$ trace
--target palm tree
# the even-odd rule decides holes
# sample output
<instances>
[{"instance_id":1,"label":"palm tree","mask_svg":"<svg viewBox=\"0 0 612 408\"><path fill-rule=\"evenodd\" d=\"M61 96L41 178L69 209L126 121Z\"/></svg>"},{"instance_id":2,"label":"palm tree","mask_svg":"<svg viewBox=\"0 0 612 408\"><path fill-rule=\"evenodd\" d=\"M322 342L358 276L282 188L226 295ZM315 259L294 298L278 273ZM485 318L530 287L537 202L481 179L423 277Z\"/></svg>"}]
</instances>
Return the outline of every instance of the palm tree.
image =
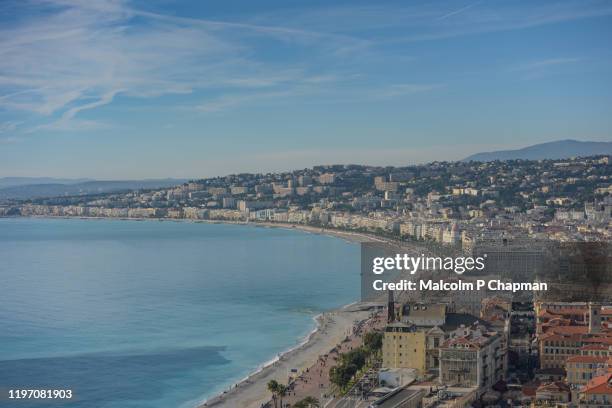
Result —
<instances>
[{"instance_id":1,"label":"palm tree","mask_svg":"<svg viewBox=\"0 0 612 408\"><path fill-rule=\"evenodd\" d=\"M282 384L278 384L277 393L280 399L280 407L283 408L283 404L282 400L283 398L287 393L287 386L286 386Z\"/></svg>"},{"instance_id":2,"label":"palm tree","mask_svg":"<svg viewBox=\"0 0 612 408\"><path fill-rule=\"evenodd\" d=\"M275 408L277 408L277 392L278 394L280 384L275 380L270 380L267 384L267 389L272 393L272 397L274 405ZM281 405L282 407L282 403L281 401Z\"/></svg>"}]
</instances>

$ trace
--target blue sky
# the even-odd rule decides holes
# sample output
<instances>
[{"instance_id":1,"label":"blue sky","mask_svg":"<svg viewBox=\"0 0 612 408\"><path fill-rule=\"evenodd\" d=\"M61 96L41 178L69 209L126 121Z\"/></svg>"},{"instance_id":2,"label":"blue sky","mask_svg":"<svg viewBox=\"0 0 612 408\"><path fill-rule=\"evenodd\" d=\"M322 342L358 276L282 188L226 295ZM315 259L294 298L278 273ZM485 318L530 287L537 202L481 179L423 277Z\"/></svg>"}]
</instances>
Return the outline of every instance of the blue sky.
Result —
<instances>
[{"instance_id":1,"label":"blue sky","mask_svg":"<svg viewBox=\"0 0 612 408\"><path fill-rule=\"evenodd\" d=\"M328 163L400 164L459 159L478 151L515 147L561 139L612 141L612 1L306 1L237 1L5 0L0 3L0 176L47 176L116 179L167 177L201 177L240 172L278 171Z\"/></svg>"}]
</instances>

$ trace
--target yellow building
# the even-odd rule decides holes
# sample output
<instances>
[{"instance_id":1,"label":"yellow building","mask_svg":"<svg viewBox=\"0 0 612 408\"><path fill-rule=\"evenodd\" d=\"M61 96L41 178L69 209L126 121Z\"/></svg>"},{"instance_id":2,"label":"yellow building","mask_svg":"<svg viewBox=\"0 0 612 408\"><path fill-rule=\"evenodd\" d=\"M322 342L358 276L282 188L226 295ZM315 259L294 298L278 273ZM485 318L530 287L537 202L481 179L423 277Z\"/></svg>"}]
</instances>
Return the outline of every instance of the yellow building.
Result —
<instances>
[{"instance_id":1,"label":"yellow building","mask_svg":"<svg viewBox=\"0 0 612 408\"><path fill-rule=\"evenodd\" d=\"M424 375L426 371L426 333L423 331L418 331L414 325L410 325L403 323L394 323L387 326L384 334L382 351L383 355L383 368L409 368L417 370L418 375Z\"/></svg>"}]
</instances>

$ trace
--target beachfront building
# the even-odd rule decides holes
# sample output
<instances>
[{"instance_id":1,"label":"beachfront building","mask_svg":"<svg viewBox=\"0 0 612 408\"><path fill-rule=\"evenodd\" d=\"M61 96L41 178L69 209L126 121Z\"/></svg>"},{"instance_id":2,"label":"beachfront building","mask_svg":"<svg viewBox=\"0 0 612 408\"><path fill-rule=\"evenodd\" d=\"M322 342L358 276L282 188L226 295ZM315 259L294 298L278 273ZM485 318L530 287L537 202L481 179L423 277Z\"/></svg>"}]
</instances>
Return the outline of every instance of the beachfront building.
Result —
<instances>
[{"instance_id":1,"label":"beachfront building","mask_svg":"<svg viewBox=\"0 0 612 408\"><path fill-rule=\"evenodd\" d=\"M405 304L400 307L400 322L391 323L387 328L383 340L383 368L411 368L416 370L419 376L424 376L427 372L438 368L438 347L444 341L445 333L441 328L446 324L446 306L441 304Z\"/></svg>"},{"instance_id":2,"label":"beachfront building","mask_svg":"<svg viewBox=\"0 0 612 408\"><path fill-rule=\"evenodd\" d=\"M445 331L447 319L446 305L439 304L408 303L401 306L401 322L415 325L418 330L425 333L425 350L418 350L418 353L425 353L425 371L437 370L439 366L439 347L445 339Z\"/></svg>"},{"instance_id":3,"label":"beachfront building","mask_svg":"<svg viewBox=\"0 0 612 408\"><path fill-rule=\"evenodd\" d=\"M383 368L406 368L415 369L418 375L421 376L426 372L426 358L425 347L426 337L424 331L417 330L417 326L399 322L395 322L387 326L384 333L382 350L383 356Z\"/></svg>"},{"instance_id":4,"label":"beachfront building","mask_svg":"<svg viewBox=\"0 0 612 408\"><path fill-rule=\"evenodd\" d=\"M394 322L396 315L391 318L392 323L388 325L383 340L383 368L412 368L416 370L420 378L428 374L439 376L439 369L440 347L459 327L466 327L476 323L484 323L474 316L468 314L448 312L445 304L411 302L402 304L399 310L398 322Z\"/></svg>"}]
</instances>

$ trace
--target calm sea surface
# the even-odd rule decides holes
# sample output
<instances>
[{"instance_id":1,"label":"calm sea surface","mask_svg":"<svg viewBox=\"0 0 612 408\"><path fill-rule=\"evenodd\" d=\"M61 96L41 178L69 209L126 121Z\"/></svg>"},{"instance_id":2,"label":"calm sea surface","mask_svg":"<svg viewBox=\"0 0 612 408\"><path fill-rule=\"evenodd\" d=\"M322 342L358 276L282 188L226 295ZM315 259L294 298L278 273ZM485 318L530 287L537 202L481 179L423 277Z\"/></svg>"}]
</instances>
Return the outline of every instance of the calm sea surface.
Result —
<instances>
[{"instance_id":1,"label":"calm sea surface","mask_svg":"<svg viewBox=\"0 0 612 408\"><path fill-rule=\"evenodd\" d=\"M357 300L359 292L359 246L339 239L289 230L230 225L145 221L54 219L0 219L0 407L89 407L112 408L151 407L190 407L228 387L283 351L295 345L314 328L313 316L321 312ZM72 389L76 399L63 405L58 402L30 403L5 399L9 388Z\"/></svg>"}]
</instances>

